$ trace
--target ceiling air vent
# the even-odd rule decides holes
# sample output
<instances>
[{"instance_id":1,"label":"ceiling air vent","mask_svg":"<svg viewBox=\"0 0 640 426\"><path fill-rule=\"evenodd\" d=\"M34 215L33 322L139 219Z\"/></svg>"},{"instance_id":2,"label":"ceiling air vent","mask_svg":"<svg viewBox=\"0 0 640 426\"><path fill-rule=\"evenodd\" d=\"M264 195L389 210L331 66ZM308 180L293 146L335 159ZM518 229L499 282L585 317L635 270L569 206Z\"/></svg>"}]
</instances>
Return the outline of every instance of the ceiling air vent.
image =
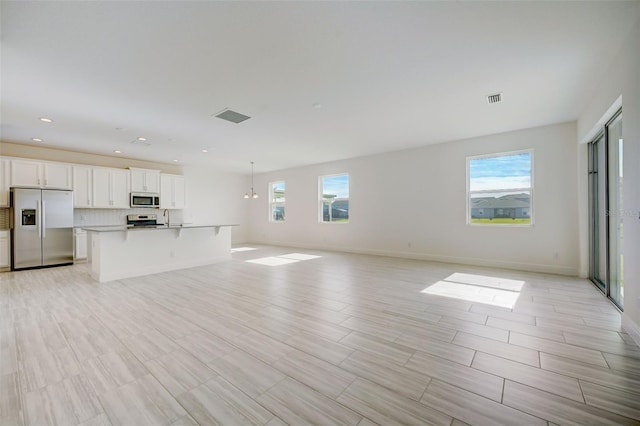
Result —
<instances>
[{"instance_id":1,"label":"ceiling air vent","mask_svg":"<svg viewBox=\"0 0 640 426\"><path fill-rule=\"evenodd\" d=\"M214 116L220 118L227 121L238 124L252 117L250 117L234 111L227 108Z\"/></svg>"},{"instance_id":2,"label":"ceiling air vent","mask_svg":"<svg viewBox=\"0 0 640 426\"><path fill-rule=\"evenodd\" d=\"M492 104L499 103L502 101L502 96L501 92L496 94L489 95L488 94L487 99L488 104Z\"/></svg>"}]
</instances>

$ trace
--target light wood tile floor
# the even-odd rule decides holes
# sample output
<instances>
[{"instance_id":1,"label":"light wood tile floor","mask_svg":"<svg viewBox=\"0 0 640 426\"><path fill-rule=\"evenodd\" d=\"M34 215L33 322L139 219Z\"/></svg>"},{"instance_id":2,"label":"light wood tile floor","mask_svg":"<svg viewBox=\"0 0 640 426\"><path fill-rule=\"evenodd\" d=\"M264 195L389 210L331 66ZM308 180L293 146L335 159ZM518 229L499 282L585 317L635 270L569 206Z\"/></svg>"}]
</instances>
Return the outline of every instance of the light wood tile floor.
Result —
<instances>
[{"instance_id":1,"label":"light wood tile floor","mask_svg":"<svg viewBox=\"0 0 640 426\"><path fill-rule=\"evenodd\" d=\"M234 252L232 262L100 284L91 280L84 265L0 274L0 425L193 425L225 424L290 425L313 424L385 425L406 424L465 425L640 424L640 349L620 327L620 314L588 281L577 278L389 258L255 245L256 250Z\"/></svg>"}]
</instances>

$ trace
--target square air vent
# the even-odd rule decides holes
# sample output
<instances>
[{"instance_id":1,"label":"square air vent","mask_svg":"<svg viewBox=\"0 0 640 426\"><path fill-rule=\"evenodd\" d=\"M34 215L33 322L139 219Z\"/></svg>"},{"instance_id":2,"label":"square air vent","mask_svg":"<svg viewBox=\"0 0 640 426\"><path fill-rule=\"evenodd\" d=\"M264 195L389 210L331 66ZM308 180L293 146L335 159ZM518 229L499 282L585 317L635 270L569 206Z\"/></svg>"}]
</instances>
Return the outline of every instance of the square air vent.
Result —
<instances>
[{"instance_id":1,"label":"square air vent","mask_svg":"<svg viewBox=\"0 0 640 426\"><path fill-rule=\"evenodd\" d=\"M250 117L229 109L228 108L215 115L215 117L237 124L242 122L252 117Z\"/></svg>"},{"instance_id":2,"label":"square air vent","mask_svg":"<svg viewBox=\"0 0 640 426\"><path fill-rule=\"evenodd\" d=\"M492 104L499 103L502 101L502 93L498 93L496 94L489 95L488 94L487 99L488 104Z\"/></svg>"}]
</instances>

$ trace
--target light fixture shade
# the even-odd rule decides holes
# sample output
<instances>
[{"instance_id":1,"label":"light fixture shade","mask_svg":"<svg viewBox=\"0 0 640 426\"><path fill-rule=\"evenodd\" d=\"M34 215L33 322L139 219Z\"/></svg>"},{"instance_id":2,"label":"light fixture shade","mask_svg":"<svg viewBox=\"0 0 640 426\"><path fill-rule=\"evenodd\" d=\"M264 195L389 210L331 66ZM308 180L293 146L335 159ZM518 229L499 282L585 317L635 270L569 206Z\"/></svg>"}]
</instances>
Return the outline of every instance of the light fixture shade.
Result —
<instances>
[{"instance_id":1,"label":"light fixture shade","mask_svg":"<svg viewBox=\"0 0 640 426\"><path fill-rule=\"evenodd\" d=\"M254 169L253 171L254 165L254 161L250 162L251 166L251 188L250 192L246 192L244 196L245 199L253 198L254 199L258 198L258 194L254 191Z\"/></svg>"}]
</instances>

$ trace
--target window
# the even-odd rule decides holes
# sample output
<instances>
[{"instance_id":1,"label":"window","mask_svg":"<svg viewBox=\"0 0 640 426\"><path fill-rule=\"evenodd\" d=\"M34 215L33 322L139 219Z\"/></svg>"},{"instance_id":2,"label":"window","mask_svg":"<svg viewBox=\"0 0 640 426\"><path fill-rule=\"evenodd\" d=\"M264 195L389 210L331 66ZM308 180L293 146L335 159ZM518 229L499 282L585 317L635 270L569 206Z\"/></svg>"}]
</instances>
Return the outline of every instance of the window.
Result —
<instances>
[{"instance_id":1,"label":"window","mask_svg":"<svg viewBox=\"0 0 640 426\"><path fill-rule=\"evenodd\" d=\"M532 225L532 174L533 150L519 152L467 158L468 184L468 223L477 224Z\"/></svg>"},{"instance_id":2,"label":"window","mask_svg":"<svg viewBox=\"0 0 640 426\"><path fill-rule=\"evenodd\" d=\"M347 223L349 220L349 174L341 174L339 175L321 176L319 180L319 220L322 222L338 222Z\"/></svg>"},{"instance_id":3,"label":"window","mask_svg":"<svg viewBox=\"0 0 640 426\"><path fill-rule=\"evenodd\" d=\"M284 180L279 182L274 182L270 183L270 222L280 222L285 220L285 184Z\"/></svg>"}]
</instances>

